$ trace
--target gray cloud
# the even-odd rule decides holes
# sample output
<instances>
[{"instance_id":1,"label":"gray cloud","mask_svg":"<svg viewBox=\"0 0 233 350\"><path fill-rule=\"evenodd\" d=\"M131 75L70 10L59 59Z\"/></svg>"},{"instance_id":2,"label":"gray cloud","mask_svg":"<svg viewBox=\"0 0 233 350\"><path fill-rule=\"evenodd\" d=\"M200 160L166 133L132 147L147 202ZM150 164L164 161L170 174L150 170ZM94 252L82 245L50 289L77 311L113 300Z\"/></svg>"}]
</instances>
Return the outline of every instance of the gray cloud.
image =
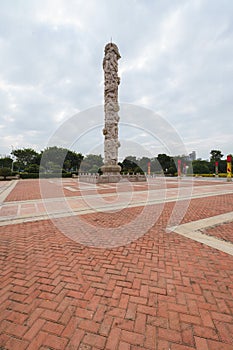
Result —
<instances>
[{"instance_id":1,"label":"gray cloud","mask_svg":"<svg viewBox=\"0 0 233 350\"><path fill-rule=\"evenodd\" d=\"M230 0L216 1L144 1L135 0L123 1L103 0L99 2L93 0L85 1L21 1L10 2L6 0L1 2L0 27L0 46L1 50L0 67L0 122L1 154L9 154L12 147L33 147L38 150L45 147L50 137L63 122L79 111L103 103L103 78L102 63L104 46L112 38L118 45L122 58L119 62L119 68L121 83L119 91L120 101L147 107L162 115L177 131L183 140L188 151L196 150L199 157L208 158L210 149L219 148L225 154L233 152L231 132L233 77L233 31L232 18L233 4ZM151 142L151 151L156 153L158 148ZM150 141L144 136L146 148L150 146ZM145 121L145 128L150 129L149 121ZM125 155L129 155L126 148ZM97 140L103 137L98 135Z\"/></svg>"}]
</instances>

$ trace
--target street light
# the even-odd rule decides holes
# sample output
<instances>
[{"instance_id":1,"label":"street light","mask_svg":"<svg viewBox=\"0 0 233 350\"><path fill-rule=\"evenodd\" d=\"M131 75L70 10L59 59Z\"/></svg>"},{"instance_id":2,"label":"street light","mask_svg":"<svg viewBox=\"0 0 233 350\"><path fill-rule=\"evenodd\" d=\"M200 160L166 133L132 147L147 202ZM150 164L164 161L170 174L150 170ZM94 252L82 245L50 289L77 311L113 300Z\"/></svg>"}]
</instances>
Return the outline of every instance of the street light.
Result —
<instances>
[{"instance_id":1,"label":"street light","mask_svg":"<svg viewBox=\"0 0 233 350\"><path fill-rule=\"evenodd\" d=\"M13 165L14 161L14 157L15 157L12 152L13 152L14 148L13 149L13 145L11 145L12 151L11 153L12 157L11 171L13 172L14 170L14 163Z\"/></svg>"}]
</instances>

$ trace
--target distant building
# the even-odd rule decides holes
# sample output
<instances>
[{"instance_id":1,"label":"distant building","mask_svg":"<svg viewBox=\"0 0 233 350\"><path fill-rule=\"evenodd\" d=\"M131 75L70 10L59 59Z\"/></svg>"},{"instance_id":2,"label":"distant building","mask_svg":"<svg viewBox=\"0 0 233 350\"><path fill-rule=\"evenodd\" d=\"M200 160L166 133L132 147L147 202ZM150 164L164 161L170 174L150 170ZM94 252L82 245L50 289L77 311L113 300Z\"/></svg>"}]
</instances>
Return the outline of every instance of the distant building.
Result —
<instances>
[{"instance_id":1,"label":"distant building","mask_svg":"<svg viewBox=\"0 0 233 350\"><path fill-rule=\"evenodd\" d=\"M189 160L192 161L196 160L196 151L192 151L189 155Z\"/></svg>"}]
</instances>

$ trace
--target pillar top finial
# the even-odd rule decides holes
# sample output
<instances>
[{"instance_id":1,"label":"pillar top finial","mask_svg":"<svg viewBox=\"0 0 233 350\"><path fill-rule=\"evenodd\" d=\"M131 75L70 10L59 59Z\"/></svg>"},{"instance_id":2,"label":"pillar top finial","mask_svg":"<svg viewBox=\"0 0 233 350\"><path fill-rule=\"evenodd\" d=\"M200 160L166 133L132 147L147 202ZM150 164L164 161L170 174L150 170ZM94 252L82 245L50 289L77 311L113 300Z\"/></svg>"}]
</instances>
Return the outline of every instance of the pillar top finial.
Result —
<instances>
[{"instance_id":1,"label":"pillar top finial","mask_svg":"<svg viewBox=\"0 0 233 350\"><path fill-rule=\"evenodd\" d=\"M105 50L104 48L105 54L109 52L114 52L117 56L118 59L122 58L121 57L119 51L119 50L116 44L111 41L111 42L105 45Z\"/></svg>"}]
</instances>

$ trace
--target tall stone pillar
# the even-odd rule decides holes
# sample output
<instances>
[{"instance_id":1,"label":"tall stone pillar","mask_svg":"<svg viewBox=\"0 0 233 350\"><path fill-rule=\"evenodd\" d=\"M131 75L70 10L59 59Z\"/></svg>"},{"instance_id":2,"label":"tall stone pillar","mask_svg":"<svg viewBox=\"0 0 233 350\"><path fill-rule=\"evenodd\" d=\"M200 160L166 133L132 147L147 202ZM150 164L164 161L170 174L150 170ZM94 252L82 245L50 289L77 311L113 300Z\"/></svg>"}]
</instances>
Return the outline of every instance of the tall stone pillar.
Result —
<instances>
[{"instance_id":1,"label":"tall stone pillar","mask_svg":"<svg viewBox=\"0 0 233 350\"><path fill-rule=\"evenodd\" d=\"M103 132L105 138L104 143L104 164L101 168L103 174L103 178L107 174L110 182L115 182L119 181L121 168L118 164L118 149L120 145L118 138L118 125L119 119L118 113L119 109L118 100L118 86L120 83L120 79L118 76L118 61L121 57L119 53L118 47L113 43L108 43L105 47L105 55L103 60L104 78L104 98L105 124Z\"/></svg>"}]
</instances>

